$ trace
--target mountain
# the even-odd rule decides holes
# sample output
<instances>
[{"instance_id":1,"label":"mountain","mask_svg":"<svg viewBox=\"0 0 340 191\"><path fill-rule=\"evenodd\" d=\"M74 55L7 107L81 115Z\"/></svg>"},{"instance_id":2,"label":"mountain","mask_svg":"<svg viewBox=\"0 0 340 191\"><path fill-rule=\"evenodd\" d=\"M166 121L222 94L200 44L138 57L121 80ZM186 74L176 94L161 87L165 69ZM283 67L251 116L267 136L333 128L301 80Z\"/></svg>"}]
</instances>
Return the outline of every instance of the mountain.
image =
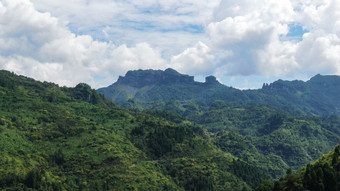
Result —
<instances>
[{"instance_id":1,"label":"mountain","mask_svg":"<svg viewBox=\"0 0 340 191\"><path fill-rule=\"evenodd\" d=\"M75 88L60 87L52 83L38 81L6 71L0 71L0 190L234 190L238 191L254 189L266 179L274 179L290 168L297 169L327 152L339 142L340 117L335 115L322 117L301 115L296 116L278 109L267 106L250 105L244 106L211 99L211 105L190 100L178 101L177 99L188 95L168 95L164 101L158 101L159 106L166 105L176 111L187 111L184 116L167 111L152 110L124 109L111 102L88 85L80 82ZM136 98L152 80L151 89L160 86L164 92L169 85L174 85L172 91L176 92L179 86L190 95L191 90L185 89L194 86L193 90L205 90L199 95L201 100L227 88L230 93L241 91L221 85L214 77L208 77L205 83L195 82L192 77L180 74L169 68L166 75L161 71L145 80L144 75L131 74L135 80L121 78L120 87L134 87ZM128 105L144 106L135 100L129 100ZM156 83L151 79L158 75Z\"/></svg>"},{"instance_id":2,"label":"mountain","mask_svg":"<svg viewBox=\"0 0 340 191\"><path fill-rule=\"evenodd\" d=\"M210 97L212 93L215 93L216 91L225 87L217 81L215 77L211 76L206 78L206 83L195 82L193 76L183 75L172 69L166 69L165 71L157 70L140 70L127 72L125 77L120 76L117 82L106 88L98 89L98 92L102 94L110 100L121 105L123 105L131 99L133 99L138 102L148 103L149 102L162 102L178 100L182 101L196 99L205 99Z\"/></svg>"},{"instance_id":3,"label":"mountain","mask_svg":"<svg viewBox=\"0 0 340 191\"><path fill-rule=\"evenodd\" d=\"M195 77L181 74L174 70L169 68L164 71L158 70L139 70L127 72L125 77L120 76L117 82L106 88L101 88L96 90L110 100L121 105L123 105L132 101L138 102L138 104L146 105L159 102L180 101L201 100L199 101L208 102L215 99L216 92L222 91L226 88L233 92L238 92L238 89L228 88L221 84L212 76L207 77L204 83L193 81Z\"/></svg>"},{"instance_id":4,"label":"mountain","mask_svg":"<svg viewBox=\"0 0 340 191\"><path fill-rule=\"evenodd\" d=\"M299 113L322 116L334 114L340 115L340 101L338 97L340 93L340 76L325 76L317 75L306 82L296 80L294 81L287 81L279 80L270 84L264 84L262 89L254 90L247 90L243 91L220 84L215 77L211 76L207 77L204 83L194 81L194 77L181 74L171 68L164 71L158 70L143 70L129 71L124 77L120 76L117 82L105 88L101 88L96 91L102 94L108 99L121 106L165 110L169 110L184 115L188 115L192 113L191 105L194 104L200 106L195 109L199 112L212 104L217 100L221 100L226 104L232 106L261 105L267 105L290 112L295 114Z\"/></svg>"},{"instance_id":5,"label":"mountain","mask_svg":"<svg viewBox=\"0 0 340 191\"><path fill-rule=\"evenodd\" d=\"M211 134L203 127L174 114L166 112L142 111L122 109L106 99L86 84L82 83L73 88L61 87L52 83L38 81L6 71L0 71L0 190L7 190L234 190L238 191L255 189L263 180L269 177L263 169L240 159L227 152L223 151L212 142Z\"/></svg>"},{"instance_id":6,"label":"mountain","mask_svg":"<svg viewBox=\"0 0 340 191\"><path fill-rule=\"evenodd\" d=\"M340 114L340 100L338 95L340 95L340 76L323 76L318 74L306 82L296 80L291 82L287 81L279 80L269 85L264 85L262 89L260 90L262 94L277 97L278 101L268 100L268 105L272 105L279 108L296 108L296 110L300 111L307 114L322 115Z\"/></svg>"},{"instance_id":7,"label":"mountain","mask_svg":"<svg viewBox=\"0 0 340 191\"><path fill-rule=\"evenodd\" d=\"M294 173L290 170L287 170L287 176L284 178L282 178L274 183L269 181L266 181L258 187L255 191L281 191L288 190L303 191L307 190L314 191L340 191L340 145L337 145L331 152L325 155L321 158L315 161L300 169Z\"/></svg>"},{"instance_id":8,"label":"mountain","mask_svg":"<svg viewBox=\"0 0 340 191\"><path fill-rule=\"evenodd\" d=\"M141 110L150 109L156 113L163 110L177 114L190 121L203 126L211 135L211 141L220 149L231 154L248 163L259 167L271 177L275 179L284 175L288 168L297 169L318 158L329 151L340 142L340 118L339 114L340 102L338 98L340 94L340 76L325 76L317 75L306 82L300 81L287 81L279 80L271 84L264 84L260 90L249 90L243 91L221 84L212 76L207 77L205 82L195 82L192 76L180 74L172 69L162 70L145 70L129 71L124 77L120 77L117 82L106 88L102 88L97 91L120 106L127 108L136 108Z\"/></svg>"}]
</instances>

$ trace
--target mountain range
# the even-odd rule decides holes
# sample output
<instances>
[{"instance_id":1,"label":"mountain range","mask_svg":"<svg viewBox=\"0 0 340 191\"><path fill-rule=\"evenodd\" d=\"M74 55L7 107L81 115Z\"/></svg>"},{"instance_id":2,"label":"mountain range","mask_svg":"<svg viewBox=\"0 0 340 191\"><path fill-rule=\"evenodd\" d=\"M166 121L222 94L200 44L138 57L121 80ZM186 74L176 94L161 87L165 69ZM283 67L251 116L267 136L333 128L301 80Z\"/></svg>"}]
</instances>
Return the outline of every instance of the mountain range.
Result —
<instances>
[{"instance_id":1,"label":"mountain range","mask_svg":"<svg viewBox=\"0 0 340 191\"><path fill-rule=\"evenodd\" d=\"M214 76L207 76L205 82L196 82L192 76L181 74L174 70L169 68L164 71L158 70L137 70L127 72L124 77L120 76L116 82L105 88L101 88L96 91L102 94L108 99L121 106L126 107L138 107L151 109L168 110L172 103L168 103L176 101L182 105L181 110L171 110L174 112L182 114L186 112L185 107L190 107L191 103L197 104L201 108L208 107L218 100L220 100L226 105L233 106L266 105L287 111L294 114L303 114L323 116L335 114L340 115L340 76L328 76L316 75L306 82L297 80L293 81L287 81L279 80L269 84L263 84L263 88L256 90L241 90L226 86L218 82ZM159 106L159 102L167 103Z\"/></svg>"},{"instance_id":2,"label":"mountain range","mask_svg":"<svg viewBox=\"0 0 340 191\"><path fill-rule=\"evenodd\" d=\"M329 151L340 142L339 120L340 98L340 76L323 76L318 74L306 82L298 80L290 81L279 80L269 84L263 84L263 88L256 90L241 90L223 85L213 76L207 76L205 82L195 82L193 76L186 75L169 68L164 71L160 70L137 70L127 72L124 77L120 76L116 82L105 88L96 90L107 98L122 107L142 110L149 109L155 111L169 111L205 127L212 135L213 143L222 150L230 153L249 163L261 168L274 178L282 177L289 168L296 169L318 158Z\"/></svg>"}]
</instances>

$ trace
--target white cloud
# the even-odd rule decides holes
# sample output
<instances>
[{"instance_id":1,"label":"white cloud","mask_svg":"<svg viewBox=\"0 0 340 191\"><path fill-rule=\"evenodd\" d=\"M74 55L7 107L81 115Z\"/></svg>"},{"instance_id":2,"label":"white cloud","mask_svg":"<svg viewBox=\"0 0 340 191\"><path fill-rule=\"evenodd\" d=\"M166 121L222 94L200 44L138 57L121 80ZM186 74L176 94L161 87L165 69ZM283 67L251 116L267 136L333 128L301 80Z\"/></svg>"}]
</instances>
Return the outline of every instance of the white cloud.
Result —
<instances>
[{"instance_id":1,"label":"white cloud","mask_svg":"<svg viewBox=\"0 0 340 191\"><path fill-rule=\"evenodd\" d=\"M339 32L340 32L336 26L339 22L340 14L340 2L337 0L327 0L317 1L313 0L315 1L310 1L305 3L301 3L300 6L300 15L299 20L303 23L306 28L312 31L317 30L323 30L327 32L328 33L337 33L339 36Z\"/></svg>"},{"instance_id":2,"label":"white cloud","mask_svg":"<svg viewBox=\"0 0 340 191\"><path fill-rule=\"evenodd\" d=\"M221 75L263 75L290 76L315 75L315 73L332 74L340 74L339 68L340 66L339 55L340 2L335 0L313 1L301 1L299 2L286 0L282 1L265 0L256 2L248 0L239 1L233 0L222 0L219 7L215 11L215 22L210 23L207 28L207 33L210 39L212 52L222 52L219 56L219 61L216 72ZM302 26L305 30L310 31L302 39L302 41L290 40L282 40L289 32L289 27L297 23ZM224 50L227 54L223 54Z\"/></svg>"},{"instance_id":3,"label":"white cloud","mask_svg":"<svg viewBox=\"0 0 340 191\"><path fill-rule=\"evenodd\" d=\"M293 8L288 0L284 1L263 1L259 2L247 1L222 1L220 8L216 11L217 21L209 24L207 28L207 32L211 40L213 49L225 50L228 55L221 55L218 69L219 73L223 73L229 75L250 75L254 74L265 75L270 75L275 74L277 75L289 73L294 68L296 64L292 55L294 46L291 42L282 42L279 36L286 35L289 31L288 24L293 21L292 17L294 16ZM225 19L220 20L223 16ZM226 6L226 10L222 9Z\"/></svg>"},{"instance_id":4,"label":"white cloud","mask_svg":"<svg viewBox=\"0 0 340 191\"><path fill-rule=\"evenodd\" d=\"M296 57L300 67L299 72L317 73L328 74L336 74L340 75L340 39L338 35L332 34L320 34L316 33L309 33L304 35L303 41L299 43L296 53Z\"/></svg>"},{"instance_id":5,"label":"white cloud","mask_svg":"<svg viewBox=\"0 0 340 191\"><path fill-rule=\"evenodd\" d=\"M274 21L281 21L288 22L292 20L292 16L294 13L291 1L287 0L278 1L270 0L253 1L251 0L239 0L241 1L233 0L222 0L219 5L216 9L214 13L215 17L215 21L220 21L226 18L231 17L243 16L245 15L254 14L260 17L265 21L271 22Z\"/></svg>"},{"instance_id":6,"label":"white cloud","mask_svg":"<svg viewBox=\"0 0 340 191\"><path fill-rule=\"evenodd\" d=\"M182 53L186 48L195 44L199 41L207 38L199 33L194 33L182 31L169 31L165 32L157 31L142 31L126 30L121 28L115 27L108 27L102 30L107 34L108 38L113 39L115 44L123 44L132 45L140 43L144 43L147 42L151 46L156 49L160 51L163 57L168 60L174 55Z\"/></svg>"},{"instance_id":7,"label":"white cloud","mask_svg":"<svg viewBox=\"0 0 340 191\"><path fill-rule=\"evenodd\" d=\"M171 62L171 66L178 70L178 71L191 74L208 75L214 72L215 67L214 56L210 54L210 48L202 42L198 42L195 46L187 49L185 51L178 55L172 57Z\"/></svg>"},{"instance_id":8,"label":"white cloud","mask_svg":"<svg viewBox=\"0 0 340 191\"><path fill-rule=\"evenodd\" d=\"M340 75L340 2L336 0L325 0L321 1L313 1L301 5L300 17L299 19L310 32L305 34L302 41L298 43L297 49L295 54L297 62L299 63L299 72L317 73L326 74L335 74Z\"/></svg>"},{"instance_id":9,"label":"white cloud","mask_svg":"<svg viewBox=\"0 0 340 191\"><path fill-rule=\"evenodd\" d=\"M290 77L311 76L317 73L328 74L340 74L340 1L336 0L284 0L280 1L270 0L253 1L249 0L183 0L165 1L149 0L143 1L99 0L50 1L42 0L0 0L0 68L7 69L42 80L57 82L62 85L72 86L80 82L86 82L95 87L111 84L117 77L132 69L146 68L161 69L171 67L192 75L207 75L214 74L223 79L224 75L235 76L285 76ZM306 32L302 38L287 37L291 26L301 26Z\"/></svg>"},{"instance_id":10,"label":"white cloud","mask_svg":"<svg viewBox=\"0 0 340 191\"><path fill-rule=\"evenodd\" d=\"M56 18L46 13L41 13L35 10L32 3L26 0L0 0L0 9L0 68L9 70L41 80L52 81L64 85L73 86L80 82L86 82L96 87L107 85L113 82L118 75L137 68L166 68L166 63L157 50L153 49L146 43L138 44L132 47L128 47L124 44L118 47L110 43L95 41L91 36L85 35L76 35L70 32L67 27ZM99 81L95 76L105 74L104 78Z\"/></svg>"},{"instance_id":11,"label":"white cloud","mask_svg":"<svg viewBox=\"0 0 340 191\"><path fill-rule=\"evenodd\" d=\"M38 10L50 12L54 16L60 18L68 22L68 26L75 32L90 35L96 39L111 41L116 45L125 44L132 47L136 44L145 42L158 49L165 55L177 54L196 43L204 37L204 26L210 22L212 18L212 11L218 4L220 0L182 0L162 1L154 0L138 1L128 0L124 1L116 0L78 0L74 1L62 0L57 1L35 0L31 1L37 6Z\"/></svg>"},{"instance_id":12,"label":"white cloud","mask_svg":"<svg viewBox=\"0 0 340 191\"><path fill-rule=\"evenodd\" d=\"M122 71L120 72L125 72L132 69L151 69L149 68L158 69L165 69L166 67L166 61L162 60L161 57L160 53L151 48L147 43L140 43L142 44L137 44L135 47L129 48L125 45L123 45L115 49L112 53L112 58L115 59L115 62L119 63L120 67ZM111 71L114 72L116 71Z\"/></svg>"},{"instance_id":13,"label":"white cloud","mask_svg":"<svg viewBox=\"0 0 340 191\"><path fill-rule=\"evenodd\" d=\"M142 21L148 23L155 23L156 26L162 28L171 28L188 24L193 25L202 24L212 19L212 11L218 4L220 0L213 0L209 1L203 0L176 0L168 1L148 0L140 1L128 0L124 1L116 0L77 0L73 1L61 0L57 1L33 0L31 1L37 5L38 10L50 12L55 16L67 19L71 23L78 26L94 28L103 25L110 25L122 22L132 22L137 25Z\"/></svg>"}]
</instances>

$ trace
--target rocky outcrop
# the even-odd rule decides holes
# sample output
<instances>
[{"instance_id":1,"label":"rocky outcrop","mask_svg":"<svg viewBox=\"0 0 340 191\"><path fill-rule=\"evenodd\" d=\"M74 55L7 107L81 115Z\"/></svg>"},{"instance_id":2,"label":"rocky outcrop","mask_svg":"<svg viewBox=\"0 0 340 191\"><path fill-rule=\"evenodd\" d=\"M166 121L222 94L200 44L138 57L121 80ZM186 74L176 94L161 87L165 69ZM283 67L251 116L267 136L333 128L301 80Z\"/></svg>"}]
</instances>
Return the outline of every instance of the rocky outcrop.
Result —
<instances>
[{"instance_id":1,"label":"rocky outcrop","mask_svg":"<svg viewBox=\"0 0 340 191\"><path fill-rule=\"evenodd\" d=\"M125 76L124 77L120 76L117 82L119 84L129 85L130 86L140 88L146 86L148 86L158 84L180 83L194 83L194 78L193 76L185 75L181 74L174 70L169 68L164 71L160 70L136 70L127 72Z\"/></svg>"},{"instance_id":2,"label":"rocky outcrop","mask_svg":"<svg viewBox=\"0 0 340 191\"><path fill-rule=\"evenodd\" d=\"M220 84L217 80L215 76L209 76L205 78L205 84L210 85L215 85Z\"/></svg>"}]
</instances>

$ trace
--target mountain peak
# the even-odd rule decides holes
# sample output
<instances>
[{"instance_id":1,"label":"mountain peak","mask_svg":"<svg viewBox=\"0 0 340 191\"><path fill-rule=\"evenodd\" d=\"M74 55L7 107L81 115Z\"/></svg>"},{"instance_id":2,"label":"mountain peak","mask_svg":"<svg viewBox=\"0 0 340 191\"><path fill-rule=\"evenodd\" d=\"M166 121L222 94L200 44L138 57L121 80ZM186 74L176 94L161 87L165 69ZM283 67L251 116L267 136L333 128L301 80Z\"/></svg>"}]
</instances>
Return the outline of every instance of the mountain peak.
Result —
<instances>
[{"instance_id":1,"label":"mountain peak","mask_svg":"<svg viewBox=\"0 0 340 191\"><path fill-rule=\"evenodd\" d=\"M120 76L117 82L119 84L123 84L139 88L146 86L148 86L158 84L180 83L193 83L194 81L194 77L192 76L181 74L175 70L170 68L169 68L164 71L160 70L151 70L153 69L145 70L140 70L128 71L124 77Z\"/></svg>"},{"instance_id":2,"label":"mountain peak","mask_svg":"<svg viewBox=\"0 0 340 191\"><path fill-rule=\"evenodd\" d=\"M338 83L340 79L340 76L332 75L322 75L318 74L316 75L309 80L308 82L313 83Z\"/></svg>"},{"instance_id":3,"label":"mountain peak","mask_svg":"<svg viewBox=\"0 0 340 191\"><path fill-rule=\"evenodd\" d=\"M167 68L164 72L165 73L173 75L182 75L180 73L175 70L171 68Z\"/></svg>"},{"instance_id":4,"label":"mountain peak","mask_svg":"<svg viewBox=\"0 0 340 191\"><path fill-rule=\"evenodd\" d=\"M207 76L205 79L205 84L209 84L213 85L216 84L214 85L219 84L220 84L217 80L215 76Z\"/></svg>"}]
</instances>

